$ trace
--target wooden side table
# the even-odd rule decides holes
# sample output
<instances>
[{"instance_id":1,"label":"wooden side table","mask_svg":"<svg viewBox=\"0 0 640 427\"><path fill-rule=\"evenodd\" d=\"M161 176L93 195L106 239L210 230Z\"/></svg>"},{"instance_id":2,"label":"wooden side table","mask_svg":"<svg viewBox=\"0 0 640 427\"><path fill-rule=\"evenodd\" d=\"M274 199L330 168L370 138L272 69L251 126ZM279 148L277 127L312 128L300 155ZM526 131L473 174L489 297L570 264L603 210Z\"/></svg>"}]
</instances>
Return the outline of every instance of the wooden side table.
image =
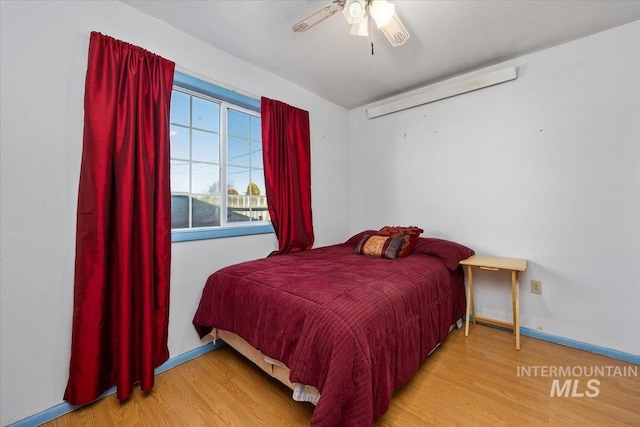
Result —
<instances>
[{"instance_id":1,"label":"wooden side table","mask_svg":"<svg viewBox=\"0 0 640 427\"><path fill-rule=\"evenodd\" d=\"M520 350L519 295L519 272L525 271L527 267L527 260L523 259L498 257L477 254L459 262L467 268L469 288L467 296L466 321L465 328L465 336L469 335L469 327L470 311L473 316L473 323L475 326L477 320L483 322L513 329L516 339L516 350ZM512 324L488 318L480 317L475 316L473 277L473 272L472 267L477 267L483 270L496 271L511 271L513 322Z\"/></svg>"}]
</instances>

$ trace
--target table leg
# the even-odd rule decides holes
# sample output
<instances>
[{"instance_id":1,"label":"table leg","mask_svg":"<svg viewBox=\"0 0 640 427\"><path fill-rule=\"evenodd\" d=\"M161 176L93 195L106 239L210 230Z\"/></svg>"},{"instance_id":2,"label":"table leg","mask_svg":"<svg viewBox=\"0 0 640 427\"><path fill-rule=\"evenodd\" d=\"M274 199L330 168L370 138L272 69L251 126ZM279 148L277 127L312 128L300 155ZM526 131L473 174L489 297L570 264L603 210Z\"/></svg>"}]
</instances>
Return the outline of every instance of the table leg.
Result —
<instances>
[{"instance_id":1,"label":"table leg","mask_svg":"<svg viewBox=\"0 0 640 427\"><path fill-rule=\"evenodd\" d=\"M517 274L515 270L511 272L512 278L511 276L512 288L512 319L513 327L512 331L513 335L516 335L516 287L517 279L514 279L514 274Z\"/></svg>"},{"instance_id":2,"label":"table leg","mask_svg":"<svg viewBox=\"0 0 640 427\"><path fill-rule=\"evenodd\" d=\"M472 293L471 306L471 316L473 320L473 324L476 325L476 321L475 302L475 297L474 293ZM472 276L472 270L470 265L469 267L469 272L471 278ZM472 289L473 291L473 287L472 285Z\"/></svg>"},{"instance_id":3,"label":"table leg","mask_svg":"<svg viewBox=\"0 0 640 427\"><path fill-rule=\"evenodd\" d=\"M512 271L512 291L514 302L514 328L516 339L516 350L520 350L520 336L519 323L519 282L518 271Z\"/></svg>"},{"instance_id":4,"label":"table leg","mask_svg":"<svg viewBox=\"0 0 640 427\"><path fill-rule=\"evenodd\" d=\"M472 267L467 265L468 277L468 285L467 300L466 313L465 332L465 336L468 336L469 332L469 322L471 307L473 303L473 284ZM475 311L474 313L474 323L475 321Z\"/></svg>"}]
</instances>

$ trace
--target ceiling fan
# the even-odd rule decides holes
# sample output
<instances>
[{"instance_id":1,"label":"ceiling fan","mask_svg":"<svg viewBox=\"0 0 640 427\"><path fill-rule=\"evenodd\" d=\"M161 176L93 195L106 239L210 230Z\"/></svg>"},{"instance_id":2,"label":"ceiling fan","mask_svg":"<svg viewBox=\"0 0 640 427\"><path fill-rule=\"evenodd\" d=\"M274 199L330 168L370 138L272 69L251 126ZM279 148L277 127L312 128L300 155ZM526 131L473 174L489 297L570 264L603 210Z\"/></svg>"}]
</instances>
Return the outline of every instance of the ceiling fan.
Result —
<instances>
[{"instance_id":1,"label":"ceiling fan","mask_svg":"<svg viewBox=\"0 0 640 427\"><path fill-rule=\"evenodd\" d=\"M303 19L292 26L294 32L304 32L340 11L342 12L348 23L352 25L350 34L360 36L369 36L368 29L371 18L373 18L377 26L384 34L394 48L403 45L410 36L403 24L395 13L395 6L386 0L334 0ZM372 44L372 55L373 53L373 42Z\"/></svg>"}]
</instances>

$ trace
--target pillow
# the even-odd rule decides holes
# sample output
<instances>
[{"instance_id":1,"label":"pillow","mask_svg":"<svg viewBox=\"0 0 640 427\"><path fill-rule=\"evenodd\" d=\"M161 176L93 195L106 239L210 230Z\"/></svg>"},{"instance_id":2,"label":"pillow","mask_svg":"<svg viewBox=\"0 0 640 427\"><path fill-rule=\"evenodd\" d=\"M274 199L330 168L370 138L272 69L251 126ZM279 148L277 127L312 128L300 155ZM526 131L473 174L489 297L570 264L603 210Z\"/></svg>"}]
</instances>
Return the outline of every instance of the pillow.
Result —
<instances>
[{"instance_id":1,"label":"pillow","mask_svg":"<svg viewBox=\"0 0 640 427\"><path fill-rule=\"evenodd\" d=\"M434 238L419 238L415 246L414 253L426 254L440 259L447 267L450 271L455 271L460 261L469 257L475 254L473 250L460 244L450 241Z\"/></svg>"},{"instance_id":2,"label":"pillow","mask_svg":"<svg viewBox=\"0 0 640 427\"><path fill-rule=\"evenodd\" d=\"M365 234L354 250L354 253L359 254L376 257L394 259L398 256L398 253L403 242L402 238L380 236Z\"/></svg>"},{"instance_id":3,"label":"pillow","mask_svg":"<svg viewBox=\"0 0 640 427\"><path fill-rule=\"evenodd\" d=\"M361 241L365 234L374 235L378 234L376 230L365 230L350 237L345 243L346 244L356 245Z\"/></svg>"},{"instance_id":4,"label":"pillow","mask_svg":"<svg viewBox=\"0 0 640 427\"><path fill-rule=\"evenodd\" d=\"M420 235L423 231L421 228L412 226L408 227L393 226L385 226L378 231L377 235L381 236L400 237L404 240L397 257L404 257L409 256L412 252Z\"/></svg>"}]
</instances>

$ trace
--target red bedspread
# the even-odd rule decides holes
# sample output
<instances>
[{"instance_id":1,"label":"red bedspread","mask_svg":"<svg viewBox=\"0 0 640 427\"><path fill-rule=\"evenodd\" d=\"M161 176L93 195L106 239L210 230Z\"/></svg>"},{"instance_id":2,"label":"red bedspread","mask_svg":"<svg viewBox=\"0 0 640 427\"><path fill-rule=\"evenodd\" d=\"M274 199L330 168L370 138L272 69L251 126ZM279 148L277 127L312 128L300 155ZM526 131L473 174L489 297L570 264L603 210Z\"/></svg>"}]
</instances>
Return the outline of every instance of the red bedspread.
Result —
<instances>
[{"instance_id":1,"label":"red bedspread","mask_svg":"<svg viewBox=\"0 0 640 427\"><path fill-rule=\"evenodd\" d=\"M394 390L406 382L436 345L444 339L453 323L465 312L464 275L455 258L465 258L474 252L457 244L460 254L428 256L439 243L456 244L435 239L420 239L412 256L390 260L352 254L355 244L351 239L346 243L294 254L277 256L234 265L220 270L209 277L193 322L201 337L215 327L236 333L266 355L284 362L290 369L291 382L313 385L322 393L312 417L311 426L369 426L387 411Z\"/></svg>"}]
</instances>

